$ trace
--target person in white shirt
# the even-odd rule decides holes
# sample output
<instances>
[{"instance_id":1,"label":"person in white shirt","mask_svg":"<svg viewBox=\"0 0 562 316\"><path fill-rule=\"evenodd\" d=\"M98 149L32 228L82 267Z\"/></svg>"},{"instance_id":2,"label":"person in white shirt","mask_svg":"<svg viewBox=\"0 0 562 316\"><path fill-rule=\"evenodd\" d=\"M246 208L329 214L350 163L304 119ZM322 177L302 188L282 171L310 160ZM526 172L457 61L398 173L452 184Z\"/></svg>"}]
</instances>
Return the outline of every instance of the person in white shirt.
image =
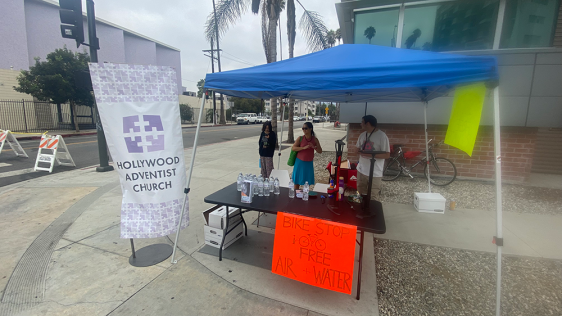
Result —
<instances>
[{"instance_id":1,"label":"person in white shirt","mask_svg":"<svg viewBox=\"0 0 562 316\"><path fill-rule=\"evenodd\" d=\"M374 155L376 159L373 171L372 191L372 197L375 199L380 201L380 193L382 185L382 178L385 158L386 159L390 158L390 150L389 141L387 135L377 128L377 119L372 115L367 115L362 118L361 126L364 131L359 137L355 146L361 151L383 151L386 153ZM358 192L362 195L368 195L368 189L369 175L372 155L358 153L360 154L359 161L357 168L358 173L357 186Z\"/></svg>"}]
</instances>

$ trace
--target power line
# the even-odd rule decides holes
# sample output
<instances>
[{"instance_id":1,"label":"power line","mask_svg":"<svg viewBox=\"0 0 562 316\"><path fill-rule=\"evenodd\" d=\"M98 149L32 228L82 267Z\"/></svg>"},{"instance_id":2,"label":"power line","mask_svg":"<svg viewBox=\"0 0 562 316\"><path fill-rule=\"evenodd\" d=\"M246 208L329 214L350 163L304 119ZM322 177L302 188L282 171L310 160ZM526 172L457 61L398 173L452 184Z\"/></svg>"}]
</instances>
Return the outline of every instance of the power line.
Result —
<instances>
[{"instance_id":1,"label":"power line","mask_svg":"<svg viewBox=\"0 0 562 316\"><path fill-rule=\"evenodd\" d=\"M239 60L244 63L254 66L256 65L251 63L250 62L246 61L245 60L233 55L234 54L231 54L225 51L223 51L223 54L231 55L230 56Z\"/></svg>"},{"instance_id":2,"label":"power line","mask_svg":"<svg viewBox=\"0 0 562 316\"><path fill-rule=\"evenodd\" d=\"M255 66L255 65L250 63L237 60L224 55L224 53L222 57L236 62L246 64L251 66Z\"/></svg>"}]
</instances>

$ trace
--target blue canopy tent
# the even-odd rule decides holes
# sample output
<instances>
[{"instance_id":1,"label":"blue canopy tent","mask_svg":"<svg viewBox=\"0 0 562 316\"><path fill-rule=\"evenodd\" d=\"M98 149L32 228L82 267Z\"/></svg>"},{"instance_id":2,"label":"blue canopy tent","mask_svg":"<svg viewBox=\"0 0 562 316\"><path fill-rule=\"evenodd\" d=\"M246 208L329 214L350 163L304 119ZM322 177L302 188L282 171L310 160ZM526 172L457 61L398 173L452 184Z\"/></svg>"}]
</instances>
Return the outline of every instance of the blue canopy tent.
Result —
<instances>
[{"instance_id":1,"label":"blue canopy tent","mask_svg":"<svg viewBox=\"0 0 562 316\"><path fill-rule=\"evenodd\" d=\"M347 44L279 62L242 69L206 75L205 88L226 95L248 98L265 99L279 97L344 103L353 102L419 102L424 105L424 115L430 100L442 96L457 86L478 82L486 82L494 90L495 140L497 207L497 239L502 241L501 217L501 172L499 126L499 95L497 86L499 79L496 57L468 56L393 48L362 44ZM187 185L189 188L203 111L200 111ZM497 243L498 266L497 303L499 312L499 305L501 278L501 243ZM427 150L427 119L426 121L426 152ZM201 110L205 103L202 99Z\"/></svg>"}]
</instances>

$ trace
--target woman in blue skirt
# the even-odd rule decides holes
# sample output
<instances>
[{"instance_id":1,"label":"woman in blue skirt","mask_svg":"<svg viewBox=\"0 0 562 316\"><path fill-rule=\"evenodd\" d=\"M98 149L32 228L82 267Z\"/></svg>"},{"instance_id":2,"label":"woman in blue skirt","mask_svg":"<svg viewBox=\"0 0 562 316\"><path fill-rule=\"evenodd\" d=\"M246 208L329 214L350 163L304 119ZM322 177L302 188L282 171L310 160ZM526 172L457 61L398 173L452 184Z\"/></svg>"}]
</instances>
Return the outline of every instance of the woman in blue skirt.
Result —
<instances>
[{"instance_id":1,"label":"woman in blue skirt","mask_svg":"<svg viewBox=\"0 0 562 316\"><path fill-rule=\"evenodd\" d=\"M307 180L310 186L311 185L315 184L314 169L313 163L314 155L314 151L322 154L322 149L318 140L315 136L313 129L313 124L309 122L304 123L302 128L304 135L299 137L292 146L292 150L297 152L297 156L295 162L293 170L293 181L295 190L299 189L300 185L304 185Z\"/></svg>"}]
</instances>

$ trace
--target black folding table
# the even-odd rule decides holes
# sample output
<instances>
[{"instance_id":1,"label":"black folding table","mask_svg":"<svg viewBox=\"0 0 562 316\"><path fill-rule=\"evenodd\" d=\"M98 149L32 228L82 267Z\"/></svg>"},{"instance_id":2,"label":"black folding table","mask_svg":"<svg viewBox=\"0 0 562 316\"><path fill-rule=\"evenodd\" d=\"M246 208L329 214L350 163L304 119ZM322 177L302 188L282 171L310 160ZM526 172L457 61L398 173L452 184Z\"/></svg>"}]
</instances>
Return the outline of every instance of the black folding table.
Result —
<instances>
[{"instance_id":1,"label":"black folding table","mask_svg":"<svg viewBox=\"0 0 562 316\"><path fill-rule=\"evenodd\" d=\"M360 295L363 249L365 232L380 234L385 234L386 228L382 205L379 201L372 201L369 205L369 211L373 216L360 218L356 216L360 211L357 206L354 207L346 201L337 202L332 198L322 199L320 193L314 198L304 201L298 198L288 198L288 188L280 188L280 194L275 196L272 192L268 197L254 196L253 200L251 204L241 202L241 194L237 189L237 184L234 183L206 197L204 201L208 203L222 205L227 207L227 215L230 207L240 208L240 213L230 216L226 216L226 223L225 230L219 250L219 260L222 260L222 250L226 235L232 231L236 226L243 224L245 227L245 233L247 236L247 227L242 214L247 211L257 211L276 215L278 212L282 212L330 221L349 225L356 226L360 236L360 241L356 241L360 245L359 256L358 281L357 288L357 298L359 301ZM229 219L240 215L241 219L234 227L229 227ZM328 209L328 205L337 206L337 214Z\"/></svg>"}]
</instances>

